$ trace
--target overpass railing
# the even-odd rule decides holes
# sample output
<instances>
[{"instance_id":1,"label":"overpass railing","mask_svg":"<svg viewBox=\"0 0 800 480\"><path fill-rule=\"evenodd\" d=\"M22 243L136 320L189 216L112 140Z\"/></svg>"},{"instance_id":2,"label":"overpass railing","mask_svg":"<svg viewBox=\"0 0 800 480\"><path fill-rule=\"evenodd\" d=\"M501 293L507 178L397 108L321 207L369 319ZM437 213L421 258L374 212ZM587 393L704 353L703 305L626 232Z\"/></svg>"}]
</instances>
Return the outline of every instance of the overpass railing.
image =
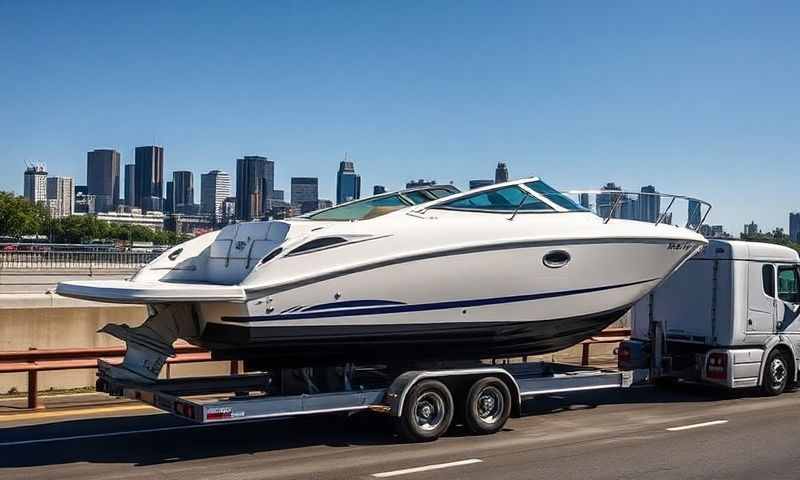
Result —
<instances>
[{"instance_id":1,"label":"overpass railing","mask_svg":"<svg viewBox=\"0 0 800 480\"><path fill-rule=\"evenodd\" d=\"M0 270L58 270L81 269L112 270L132 270L137 269L159 256L159 252L82 252L60 251L12 251L10 252L0 252Z\"/></svg>"}]
</instances>

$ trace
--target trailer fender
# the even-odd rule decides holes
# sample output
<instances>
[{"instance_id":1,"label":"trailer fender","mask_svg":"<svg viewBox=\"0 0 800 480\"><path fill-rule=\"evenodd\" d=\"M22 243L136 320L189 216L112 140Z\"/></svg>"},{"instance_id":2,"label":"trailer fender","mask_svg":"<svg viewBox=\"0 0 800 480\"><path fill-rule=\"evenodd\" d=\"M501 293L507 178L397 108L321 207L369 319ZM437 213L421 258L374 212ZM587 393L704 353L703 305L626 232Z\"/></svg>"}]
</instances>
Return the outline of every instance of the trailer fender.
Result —
<instances>
[{"instance_id":1,"label":"trailer fender","mask_svg":"<svg viewBox=\"0 0 800 480\"><path fill-rule=\"evenodd\" d=\"M798 379L798 371L797 364L798 352L787 335L778 335L772 337L765 343L764 348L765 353L763 357L759 371L758 385L760 386L762 381L767 359L769 355L774 349L779 348L786 350L790 353L791 366L791 381L795 383Z\"/></svg>"},{"instance_id":2,"label":"trailer fender","mask_svg":"<svg viewBox=\"0 0 800 480\"><path fill-rule=\"evenodd\" d=\"M512 398L512 416L519 416L521 407L520 389L515 379L507 370L496 367L488 367L486 368L474 368L439 370L417 370L405 372L394 380L387 390L385 402L391 416L397 417L401 415L406 397L411 388L419 381L425 379L436 379L450 386L454 380L470 380L490 376L495 376L503 380L509 388Z\"/></svg>"}]
</instances>

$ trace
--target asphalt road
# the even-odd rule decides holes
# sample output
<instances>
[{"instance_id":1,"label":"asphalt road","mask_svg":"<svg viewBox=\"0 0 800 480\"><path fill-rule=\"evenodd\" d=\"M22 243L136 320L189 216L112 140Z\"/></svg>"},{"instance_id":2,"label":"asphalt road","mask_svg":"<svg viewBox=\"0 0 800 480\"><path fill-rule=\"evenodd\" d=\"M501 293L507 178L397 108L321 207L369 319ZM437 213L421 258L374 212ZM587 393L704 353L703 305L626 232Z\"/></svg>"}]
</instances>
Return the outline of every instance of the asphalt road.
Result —
<instances>
[{"instance_id":1,"label":"asphalt road","mask_svg":"<svg viewBox=\"0 0 800 480\"><path fill-rule=\"evenodd\" d=\"M487 437L474 437L459 429L430 444L404 444L391 434L387 418L364 414L347 419L333 416L312 417L223 425L195 426L138 405L108 406L80 414L56 410L39 415L0 416L0 477L4 479L218 479L243 480L269 478L337 479L354 478L396 478L414 480L441 478L486 479L683 479L706 478L745 479L797 479L798 475L794 440L800 436L800 392L773 398L761 398L749 394L726 396L711 390L682 387L669 392L648 388L539 398L527 404L526 417L510 420L505 431Z\"/></svg>"}]
</instances>

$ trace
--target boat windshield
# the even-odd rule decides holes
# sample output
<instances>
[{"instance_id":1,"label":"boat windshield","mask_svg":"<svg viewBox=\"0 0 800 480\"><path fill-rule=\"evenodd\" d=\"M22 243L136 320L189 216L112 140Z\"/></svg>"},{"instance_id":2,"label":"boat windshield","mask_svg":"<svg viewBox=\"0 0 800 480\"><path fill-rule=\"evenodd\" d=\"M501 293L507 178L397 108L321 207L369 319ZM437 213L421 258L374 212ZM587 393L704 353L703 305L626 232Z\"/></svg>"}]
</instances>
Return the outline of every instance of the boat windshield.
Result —
<instances>
[{"instance_id":1,"label":"boat windshield","mask_svg":"<svg viewBox=\"0 0 800 480\"><path fill-rule=\"evenodd\" d=\"M371 218L385 214L395 210L404 208L411 205L397 194L387 196L368 198L361 201L350 202L346 204L327 209L310 215L305 218L312 220L340 221L361 220Z\"/></svg>"},{"instance_id":2,"label":"boat windshield","mask_svg":"<svg viewBox=\"0 0 800 480\"><path fill-rule=\"evenodd\" d=\"M434 206L433 208L440 208L460 210L502 212L525 211L553 211L552 207L515 185L492 190L484 191L456 199L446 203Z\"/></svg>"},{"instance_id":3,"label":"boat windshield","mask_svg":"<svg viewBox=\"0 0 800 480\"><path fill-rule=\"evenodd\" d=\"M540 180L534 180L536 181L526 183L525 185L532 190L541 195L551 202L567 210L574 211L587 211L589 210L576 203L571 199Z\"/></svg>"}]
</instances>

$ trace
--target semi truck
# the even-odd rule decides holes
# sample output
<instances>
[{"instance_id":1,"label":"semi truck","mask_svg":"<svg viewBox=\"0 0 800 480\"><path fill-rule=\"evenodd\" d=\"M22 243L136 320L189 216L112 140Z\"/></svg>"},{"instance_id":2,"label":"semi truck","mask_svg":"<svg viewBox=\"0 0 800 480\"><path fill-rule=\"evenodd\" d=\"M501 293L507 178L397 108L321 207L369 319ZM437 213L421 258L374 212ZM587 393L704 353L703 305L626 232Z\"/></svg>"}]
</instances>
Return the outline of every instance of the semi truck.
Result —
<instances>
[{"instance_id":1,"label":"semi truck","mask_svg":"<svg viewBox=\"0 0 800 480\"><path fill-rule=\"evenodd\" d=\"M631 311L631 339L621 343L618 350L618 362L621 369L638 372L635 378L663 384L686 381L715 385L729 389L760 388L764 395L776 396L797 383L800 358L800 259L796 250L780 245L731 240L711 240L707 246L653 291L634 305Z\"/></svg>"}]
</instances>

